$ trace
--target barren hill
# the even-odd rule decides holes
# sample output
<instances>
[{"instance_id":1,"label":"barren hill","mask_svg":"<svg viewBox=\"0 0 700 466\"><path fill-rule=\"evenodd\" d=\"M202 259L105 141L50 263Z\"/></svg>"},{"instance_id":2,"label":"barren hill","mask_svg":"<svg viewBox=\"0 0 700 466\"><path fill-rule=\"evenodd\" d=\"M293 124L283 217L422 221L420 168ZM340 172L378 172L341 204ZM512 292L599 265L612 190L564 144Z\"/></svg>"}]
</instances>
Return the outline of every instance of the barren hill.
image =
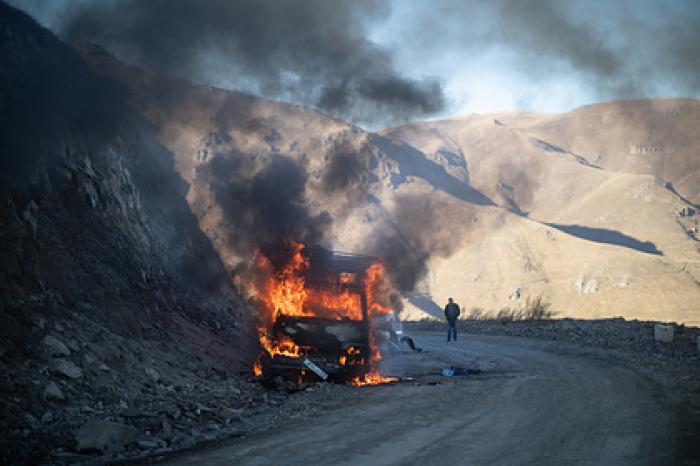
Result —
<instances>
[{"instance_id":1,"label":"barren hill","mask_svg":"<svg viewBox=\"0 0 700 466\"><path fill-rule=\"evenodd\" d=\"M226 185L241 174L241 162L248 177L261 172L280 155L304 168L302 201L313 215L329 214L332 221L323 239L333 248L390 255L396 266L397 280L421 292L407 303L405 316L414 317L440 313L437 304L452 296L467 308L496 309L521 306L528 297L544 296L563 317L619 317L700 323L700 255L697 241L700 159L700 138L697 134L700 102L692 100L619 101L589 106L562 115L515 112L416 123L372 133L305 107L266 100L250 95L175 81L123 65L98 48L82 46L82 54L97 72L119 77L128 86L147 119L155 125L155 136L175 154L177 170L189 185L187 199L201 226L232 272L246 259L237 246L237 222L252 212L230 211L231 199L221 193Z\"/></svg>"},{"instance_id":2,"label":"barren hill","mask_svg":"<svg viewBox=\"0 0 700 466\"><path fill-rule=\"evenodd\" d=\"M432 264L431 291L441 299L451 293L469 305L490 308L516 304L527 296L544 295L565 315L589 318L621 315L627 318L671 320L697 323L700 319L700 277L697 204L699 190L700 142L697 134L700 102L692 100L649 100L645 101L618 101L584 107L562 115L521 113L481 115L408 125L384 131L385 136L413 145L438 163L469 176L470 184L516 215L501 214L502 223L463 247L450 258Z\"/></svg>"}]
</instances>

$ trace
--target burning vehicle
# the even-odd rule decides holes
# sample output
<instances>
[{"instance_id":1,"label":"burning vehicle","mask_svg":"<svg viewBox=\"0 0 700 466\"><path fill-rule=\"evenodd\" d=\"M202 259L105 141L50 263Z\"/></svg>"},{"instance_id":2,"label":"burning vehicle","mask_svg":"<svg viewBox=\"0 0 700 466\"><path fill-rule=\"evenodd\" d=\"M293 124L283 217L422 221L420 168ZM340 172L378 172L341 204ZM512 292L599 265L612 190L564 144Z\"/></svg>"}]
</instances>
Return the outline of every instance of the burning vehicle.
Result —
<instances>
[{"instance_id":1,"label":"burning vehicle","mask_svg":"<svg viewBox=\"0 0 700 466\"><path fill-rule=\"evenodd\" d=\"M395 380L379 375L378 364L381 358L380 344L388 340L398 340L389 322L395 321L393 310L385 301L384 267L377 259L359 255L331 252L322 248L309 249L302 243L288 242L282 259L276 254L258 252L255 259L260 275L256 285L256 297L262 313L258 327L259 340L262 350L254 364L253 371L256 375L267 377L281 376L297 383L322 379L361 385L387 382Z\"/></svg>"}]
</instances>

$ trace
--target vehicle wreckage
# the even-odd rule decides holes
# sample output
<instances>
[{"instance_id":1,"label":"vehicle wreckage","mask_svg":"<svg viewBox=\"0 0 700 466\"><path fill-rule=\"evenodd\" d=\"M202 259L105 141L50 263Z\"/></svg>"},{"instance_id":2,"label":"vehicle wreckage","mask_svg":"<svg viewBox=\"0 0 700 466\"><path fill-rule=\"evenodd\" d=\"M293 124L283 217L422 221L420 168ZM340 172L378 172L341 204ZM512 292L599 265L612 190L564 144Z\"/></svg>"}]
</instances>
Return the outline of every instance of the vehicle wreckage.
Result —
<instances>
[{"instance_id":1,"label":"vehicle wreckage","mask_svg":"<svg viewBox=\"0 0 700 466\"><path fill-rule=\"evenodd\" d=\"M380 376L378 366L382 352L399 350L402 334L400 323L391 307L377 303L376 292L385 271L377 258L337 252L307 252L302 247L296 260L291 261L285 272L270 280L266 286L269 299L268 307L275 309L271 327L259 330L262 350L252 371L265 378L281 377L298 383L319 380L329 380L363 385L396 380ZM303 299L292 301L298 308L285 307L295 292L303 293ZM279 298L278 288L284 288L284 301ZM314 271L308 274L312 263Z\"/></svg>"}]
</instances>

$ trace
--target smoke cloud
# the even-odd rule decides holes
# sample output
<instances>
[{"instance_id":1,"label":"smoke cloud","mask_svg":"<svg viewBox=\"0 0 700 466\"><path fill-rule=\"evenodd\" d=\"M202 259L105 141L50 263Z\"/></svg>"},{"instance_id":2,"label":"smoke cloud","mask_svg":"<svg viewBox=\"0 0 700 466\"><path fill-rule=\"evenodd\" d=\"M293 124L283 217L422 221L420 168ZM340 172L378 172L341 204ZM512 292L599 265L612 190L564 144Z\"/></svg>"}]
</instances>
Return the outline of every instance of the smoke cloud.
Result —
<instances>
[{"instance_id":1,"label":"smoke cloud","mask_svg":"<svg viewBox=\"0 0 700 466\"><path fill-rule=\"evenodd\" d=\"M592 98L601 99L657 97L700 97L700 32L700 3L688 0L668 1L658 0L602 2L538 0L534 1L500 0L485 2L474 0L437 0L428 2L418 1L402 16L400 30L405 33L404 49L411 50L412 60L428 56L435 49L447 55L467 56L476 61L491 54L499 57L497 68L487 70L507 77L516 75L514 81L520 83L520 88L511 91L523 96L534 87L541 89L556 89L555 81L565 80L575 83L580 90L592 94L581 104L588 104ZM428 35L410 35L410 30L434 30L438 28L442 34Z\"/></svg>"},{"instance_id":2,"label":"smoke cloud","mask_svg":"<svg viewBox=\"0 0 700 466\"><path fill-rule=\"evenodd\" d=\"M367 38L367 28L372 21L379 21L390 12L385 1L363 0L351 2L329 2L324 0L280 1L234 0L149 0L106 0L84 2L71 8L66 22L62 24L62 33L71 40L95 42L127 61L155 71L201 82L220 81L222 76L235 87L246 88L269 97L286 99L313 105L338 116L363 124L391 123L439 113L446 104L441 83L434 79L415 79L402 75L394 65L391 53Z\"/></svg>"},{"instance_id":3,"label":"smoke cloud","mask_svg":"<svg viewBox=\"0 0 700 466\"><path fill-rule=\"evenodd\" d=\"M326 212L314 216L309 210L305 194L307 175L305 168L290 158L282 155L274 155L262 168L256 169L251 159L242 155L235 158L218 155L205 167L206 172L198 175L199 182L209 182L226 221L231 226L227 243L242 257L248 257L258 249L267 257L281 265L286 264L292 251L284 241L289 239L311 245L323 244L324 236L331 224L331 217Z\"/></svg>"},{"instance_id":4,"label":"smoke cloud","mask_svg":"<svg viewBox=\"0 0 700 466\"><path fill-rule=\"evenodd\" d=\"M397 197L388 216L393 228L378 228L365 248L368 253L382 258L386 265L389 278L397 289L403 292L412 291L427 272L431 257L446 257L452 254L458 245L461 237L457 232L462 226L458 218L444 217L445 207L440 200L432 199L423 195L405 195Z\"/></svg>"},{"instance_id":5,"label":"smoke cloud","mask_svg":"<svg viewBox=\"0 0 700 466\"><path fill-rule=\"evenodd\" d=\"M327 260L325 248L331 246L328 239L333 221L340 222L353 206L365 205L370 195L376 161L372 162L371 152L362 148L357 151L340 148L330 155L317 187L318 193L342 197L342 208L332 217L326 210L314 215L310 206L308 191L313 185L309 179L308 168L292 158L276 153L261 160L230 152L217 155L198 172L195 182L211 188L228 228L227 244L240 260L237 273L248 277L255 276L255 265L246 260L256 251L260 251L278 269L287 264L295 250L288 240L304 243L315 267L322 269ZM448 257L455 249L461 236L453 233L461 227L457 218L446 218L439 212L444 212L444 200L423 195L401 195L396 198L389 209L385 211L385 222L381 222L366 236L367 242L357 250L381 259L386 266L389 280L395 289L404 292L413 290L420 279L426 274L430 258L436 256Z\"/></svg>"}]
</instances>

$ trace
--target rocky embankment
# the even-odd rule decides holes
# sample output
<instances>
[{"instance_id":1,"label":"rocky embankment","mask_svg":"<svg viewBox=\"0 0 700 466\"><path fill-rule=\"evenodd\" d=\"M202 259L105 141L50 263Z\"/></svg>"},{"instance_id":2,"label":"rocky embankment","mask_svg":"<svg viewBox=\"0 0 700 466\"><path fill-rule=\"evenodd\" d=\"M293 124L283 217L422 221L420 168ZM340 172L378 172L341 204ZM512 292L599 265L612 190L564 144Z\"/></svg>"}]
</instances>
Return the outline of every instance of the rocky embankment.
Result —
<instances>
[{"instance_id":1,"label":"rocky embankment","mask_svg":"<svg viewBox=\"0 0 700 466\"><path fill-rule=\"evenodd\" d=\"M4 379L0 387L0 464L73 463L75 453L100 455L128 444L130 449L155 449L187 444L206 432L205 423L193 421L208 409L220 414L223 408L238 409L258 395L235 378L255 352L246 317L248 313L219 258L184 200L188 188L174 169L172 155L149 135L148 127L119 97L118 87L93 76L76 52L20 11L0 2L0 279L0 365ZM213 402L213 380L226 402Z\"/></svg>"},{"instance_id":2,"label":"rocky embankment","mask_svg":"<svg viewBox=\"0 0 700 466\"><path fill-rule=\"evenodd\" d=\"M99 327L88 319L76 316L72 319L37 318L31 332L37 336L39 356L26 360L22 368L13 368L5 389L16 395L4 400L3 435L0 444L2 464L108 464L157 458L221 439L234 437L261 428L269 428L282 421L310 415L322 408L324 400L336 397L337 392L351 388L328 384L297 386L280 383L264 386L244 373L233 373L207 355L226 350L219 338L196 351L184 349L178 340L185 335L166 335L158 325L151 330L162 335L156 340L124 337ZM180 327L199 332L197 323L180 321Z\"/></svg>"}]
</instances>

